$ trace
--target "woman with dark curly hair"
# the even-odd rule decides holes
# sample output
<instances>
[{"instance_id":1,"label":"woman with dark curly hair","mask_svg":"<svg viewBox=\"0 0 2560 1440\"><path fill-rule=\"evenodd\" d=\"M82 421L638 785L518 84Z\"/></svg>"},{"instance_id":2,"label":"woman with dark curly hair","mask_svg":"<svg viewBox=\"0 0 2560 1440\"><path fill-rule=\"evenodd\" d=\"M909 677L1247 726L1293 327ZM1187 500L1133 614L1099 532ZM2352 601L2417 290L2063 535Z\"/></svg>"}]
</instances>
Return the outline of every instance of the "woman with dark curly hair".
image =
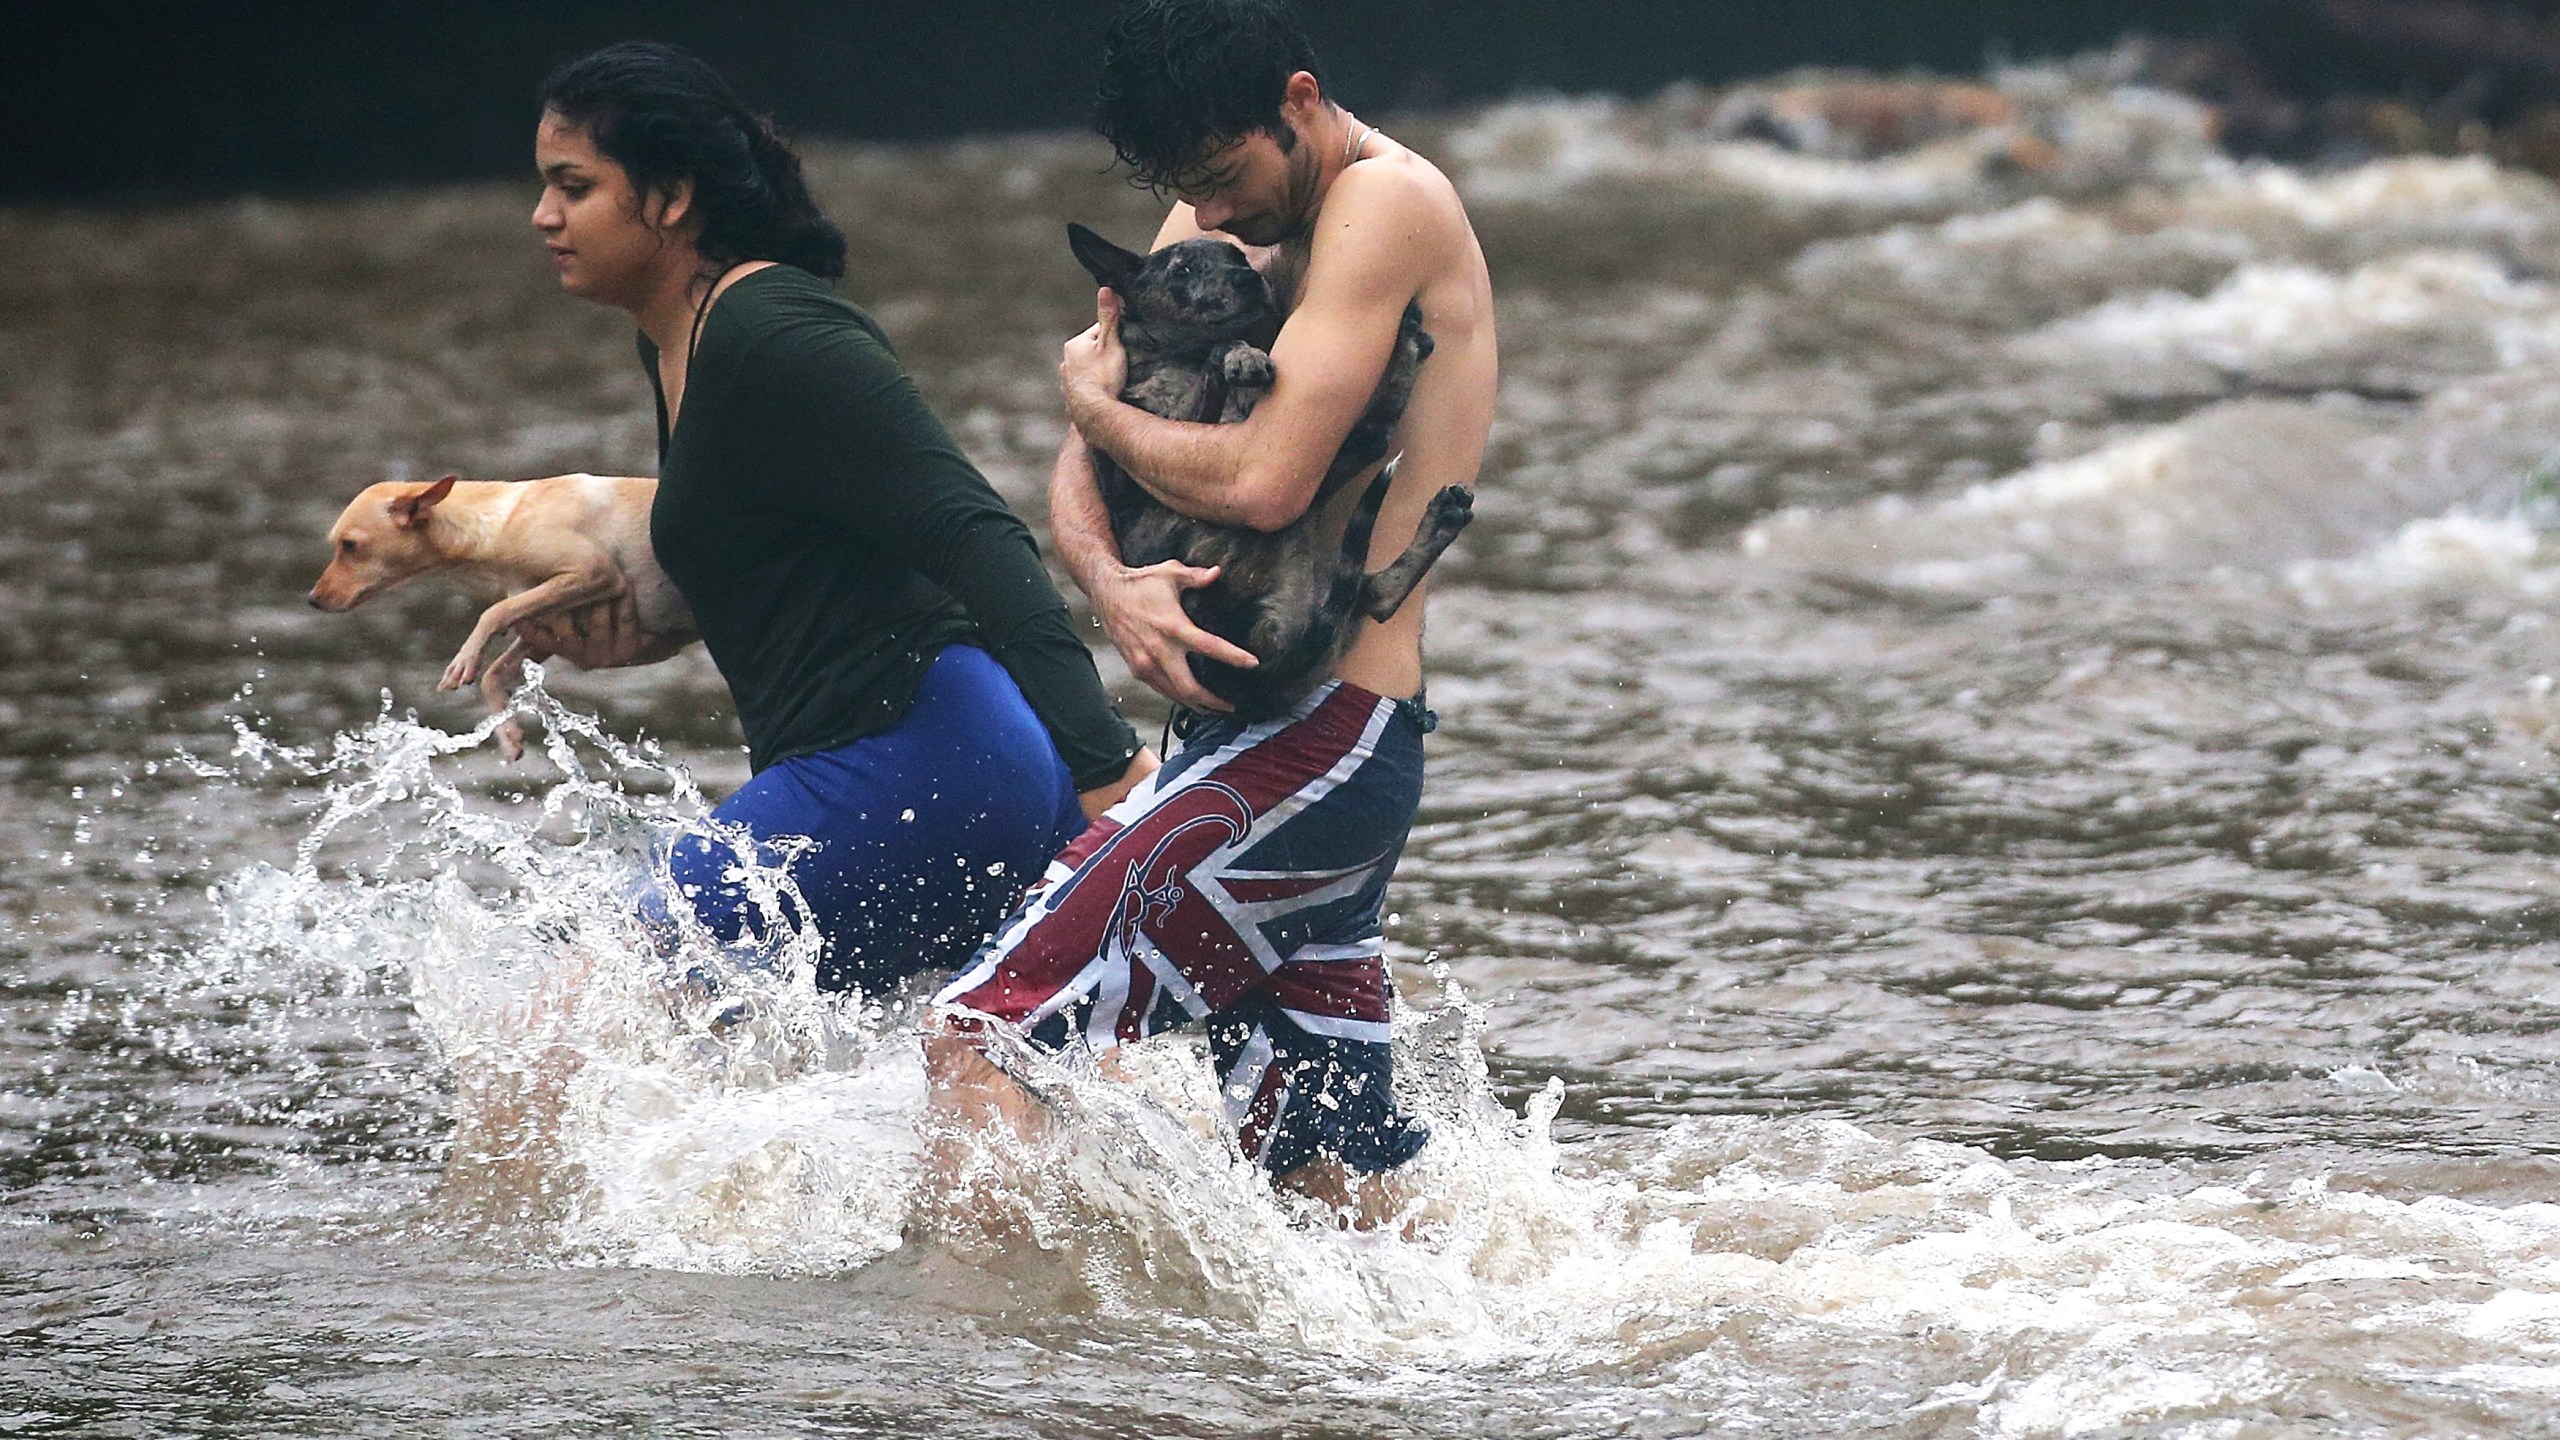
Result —
<instances>
[{"instance_id":1,"label":"woman with dark curly hair","mask_svg":"<svg viewBox=\"0 0 2560 1440\"><path fill-rule=\"evenodd\" d=\"M845 238L812 201L793 151L703 62L665 46L629 43L572 60L547 80L535 152L544 187L532 219L569 294L630 312L657 397L661 466L650 537L733 693L755 774L713 813L764 840L790 835L815 839L787 863L826 940L820 985L872 990L967 957L1059 849L1154 763L1110 705L1025 524L1010 512L925 405L874 321L829 288L845 271ZM671 854L675 892L724 944L753 939L757 921L725 847L692 837Z\"/></svg>"}]
</instances>

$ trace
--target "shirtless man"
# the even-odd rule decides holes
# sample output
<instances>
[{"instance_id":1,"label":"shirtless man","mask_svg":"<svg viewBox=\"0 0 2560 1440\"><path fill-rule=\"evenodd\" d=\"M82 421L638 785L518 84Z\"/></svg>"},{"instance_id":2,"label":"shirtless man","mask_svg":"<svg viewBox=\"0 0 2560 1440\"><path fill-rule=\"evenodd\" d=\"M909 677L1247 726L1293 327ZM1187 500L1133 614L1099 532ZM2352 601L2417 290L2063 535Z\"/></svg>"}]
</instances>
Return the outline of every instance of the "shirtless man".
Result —
<instances>
[{"instance_id":1,"label":"shirtless man","mask_svg":"<svg viewBox=\"0 0 2560 1440\"><path fill-rule=\"evenodd\" d=\"M1074 431L1059 457L1050 492L1054 544L1137 677L1193 713L1183 744L1054 863L1023 907L940 997L945 1021L932 1050L946 1105L1024 1126L1031 1108L978 1049L994 1021L1045 1047L1110 1047L1190 1020L1204 1020L1239 1144L1283 1182L1373 1216L1389 1199L1375 1178L1417 1153L1428 1132L1396 1109L1390 1086L1387 971L1379 922L1385 888L1418 805L1421 784L1423 591L1385 622L1367 622L1330 680L1287 716L1249 726L1230 718L1188 669L1193 651L1244 666L1253 658L1189 622L1179 598L1216 575L1171 561L1133 569L1120 562L1087 447L1103 450L1169 507L1195 518L1271 531L1295 522L1383 376L1406 304L1418 301L1436 348L1418 376L1398 439L1403 457L1370 543L1370 566L1382 566L1409 545L1431 495L1474 479L1487 441L1498 374L1486 263L1455 190L1437 168L1331 101L1312 51L1279 0L1136 0L1110 27L1099 126L1137 177L1177 197L1156 245L1214 232L1239 242L1272 282L1288 317L1271 351L1278 379L1247 421L1227 426L1168 421L1123 403L1117 297L1101 291L1097 326L1067 343L1059 370Z\"/></svg>"}]
</instances>

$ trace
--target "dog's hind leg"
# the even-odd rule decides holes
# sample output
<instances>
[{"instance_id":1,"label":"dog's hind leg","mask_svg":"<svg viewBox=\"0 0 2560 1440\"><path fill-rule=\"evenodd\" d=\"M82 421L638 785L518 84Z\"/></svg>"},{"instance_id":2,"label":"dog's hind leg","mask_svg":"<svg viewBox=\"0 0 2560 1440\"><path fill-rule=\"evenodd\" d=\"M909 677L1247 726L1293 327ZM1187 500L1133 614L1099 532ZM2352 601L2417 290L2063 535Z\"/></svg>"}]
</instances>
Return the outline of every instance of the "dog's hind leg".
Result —
<instances>
[{"instance_id":1,"label":"dog's hind leg","mask_svg":"<svg viewBox=\"0 0 2560 1440\"><path fill-rule=\"evenodd\" d=\"M1383 570L1363 577L1365 589L1363 612L1370 618L1383 622L1398 610L1429 569L1472 519L1472 492L1464 486L1448 486L1433 497L1409 547Z\"/></svg>"},{"instance_id":2,"label":"dog's hind leg","mask_svg":"<svg viewBox=\"0 0 2560 1440\"><path fill-rule=\"evenodd\" d=\"M524 748L524 731L519 721L510 714L513 690L522 682L525 661L539 658L521 637L517 636L480 677L480 689L490 714L506 716L493 732L502 756L509 763L521 758Z\"/></svg>"},{"instance_id":3,"label":"dog's hind leg","mask_svg":"<svg viewBox=\"0 0 2560 1440\"><path fill-rule=\"evenodd\" d=\"M458 689L478 678L481 668L480 655L493 638L520 622L541 614L619 596L625 585L618 571L602 561L601 552L592 568L562 572L525 591L508 596L484 610L463 645L448 665L438 688L448 690Z\"/></svg>"}]
</instances>

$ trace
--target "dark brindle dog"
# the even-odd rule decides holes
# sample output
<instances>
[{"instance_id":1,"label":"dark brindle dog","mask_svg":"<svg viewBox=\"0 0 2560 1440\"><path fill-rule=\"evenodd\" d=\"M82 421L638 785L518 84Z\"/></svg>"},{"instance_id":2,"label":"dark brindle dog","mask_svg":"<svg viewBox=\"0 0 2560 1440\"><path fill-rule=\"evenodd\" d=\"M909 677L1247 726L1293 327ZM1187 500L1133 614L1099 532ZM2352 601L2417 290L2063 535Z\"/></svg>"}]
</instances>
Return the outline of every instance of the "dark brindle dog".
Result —
<instances>
[{"instance_id":1,"label":"dark brindle dog","mask_svg":"<svg viewBox=\"0 0 2560 1440\"><path fill-rule=\"evenodd\" d=\"M1432 345L1418 306L1407 306L1382 383L1330 464L1305 515L1271 534L1190 519L1163 505L1107 456L1094 453L1097 480L1124 563L1137 568L1169 559L1222 570L1216 583L1185 592L1182 603L1196 624L1254 653L1260 666L1245 670L1194 654L1189 662L1198 681L1249 721L1283 714L1327 675L1354 640L1357 618L1389 619L1471 518L1472 491L1447 486L1431 500L1411 546L1380 572L1365 569L1372 528L1394 476L1394 463L1383 467L1355 503L1336 542L1323 534L1328 504L1349 481L1382 459ZM1247 417L1275 378L1268 347L1282 319L1266 282L1235 245L1207 237L1186 240L1141 257L1071 223L1070 246L1088 271L1123 301L1119 334L1129 359L1122 399L1155 415L1185 421L1228 424Z\"/></svg>"}]
</instances>

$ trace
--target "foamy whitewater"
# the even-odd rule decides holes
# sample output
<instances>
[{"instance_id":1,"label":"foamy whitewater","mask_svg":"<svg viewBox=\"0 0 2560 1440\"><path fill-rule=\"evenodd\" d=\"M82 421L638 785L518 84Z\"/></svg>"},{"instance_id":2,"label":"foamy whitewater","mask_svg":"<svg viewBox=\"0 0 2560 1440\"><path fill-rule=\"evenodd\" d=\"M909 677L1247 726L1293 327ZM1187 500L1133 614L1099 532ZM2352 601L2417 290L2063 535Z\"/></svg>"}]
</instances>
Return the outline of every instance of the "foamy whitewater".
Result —
<instances>
[{"instance_id":1,"label":"foamy whitewater","mask_svg":"<svg viewBox=\"0 0 2560 1440\"><path fill-rule=\"evenodd\" d=\"M1989 1435L2073 1434L2264 1399L2287 1388L2270 1341L2348 1349L2417 1378L2527 1392L2560 1389L2560 1205L2491 1206L2338 1192L2317 1176L2202 1183L2161 1165L2096 1158L2050 1166L1826 1120L1686 1121L1633 1142L1559 1148L1551 1128L1565 1088L1553 1080L1515 1114L1487 1086L1482 1013L1442 970L1433 1002L1398 1015L1400 1085L1434 1126L1402 1234L1345 1233L1307 1202L1277 1196L1221 1135L1205 1057L1178 1039L1150 1043L1123 1084L1063 1062L1045 1072L1062 1127L1036 1147L980 1136L962 1172L986 1192L954 1205L923 1157L924 1087L912 1007L817 996L814 937L790 932L779 872L766 872L765 926L780 937L748 966L714 951L663 953L637 932L628 896L648 872L649 838L700 820L704 802L683 768L624 744L533 688L522 705L547 731L552 780L493 807L464 794L450 772L494 727L457 736L388 714L321 753L279 746L243 725L226 764L189 757L198 779L221 790L319 783L292 867L250 866L217 888L220 939L164 958L154 987L176 1004L249 1004L268 1063L285 1065L344 1026L348 997L401 996L428 1045L411 1059L386 1035L381 1064L428 1062L445 1073L461 1126L429 1224L518 1223L569 1264L808 1276L858 1269L910 1242L951 1247L986 1265L1050 1267L1105 1317L1194 1320L1245 1329L1317 1354L1559 1373L1675 1354L1710 1365L1742 1335L1782 1330L1790 1347L1857 1347L1920 1332L1974 1356L1979 1373L1940 1385L1911 1412L1972 1409ZM566 1074L556 1115L513 1128L497 1113L548 1068ZM2381 1071L2348 1067L2326 1078L2341 1093L2397 1090ZM726 965L719 995L684 992L677 977ZM193 1031L151 1031L150 1044L201 1059ZM499 1173L525 1153L540 1159L520 1189Z\"/></svg>"},{"instance_id":2,"label":"foamy whitewater","mask_svg":"<svg viewBox=\"0 0 2560 1440\"><path fill-rule=\"evenodd\" d=\"M2201 110L2106 56L1985 76L2013 118L1874 159L1728 137L1729 95L1529 99L1391 130L1450 167L1499 285L1506 382L1475 524L1433 594L1431 788L1390 901L1399 1094L1435 1127L1394 1226L1352 1232L1239 1159L1195 1038L1150 1041L1114 1079L1071 1057L1035 1067L1054 1125L1038 1140L946 1130L927 1109L919 989L873 1002L820 996L784 878L741 852L767 938L745 953L639 921L664 845L745 774L718 677L699 655L641 672L544 675L517 702L542 743L508 767L468 702L429 689L469 608L425 589L336 617L301 606L330 515L369 478L650 468L648 405L618 323L555 297L522 237L519 186L130 215L0 214L28 293L3 321L0 488L25 521L0 546L0 1228L0 1430L32 1434L815 1432L893 1435L2035 1436L2530 1435L2560 1412L2560 767L2560 634L2560 189L2477 159L2373 158L2298 169L2225 159ZM1031 510L1060 434L1047 342L1091 318L1058 222L1142 235L1153 211L1074 136L815 151L812 176L854 238L853 294L883 318L920 385L1010 500Z\"/></svg>"}]
</instances>

